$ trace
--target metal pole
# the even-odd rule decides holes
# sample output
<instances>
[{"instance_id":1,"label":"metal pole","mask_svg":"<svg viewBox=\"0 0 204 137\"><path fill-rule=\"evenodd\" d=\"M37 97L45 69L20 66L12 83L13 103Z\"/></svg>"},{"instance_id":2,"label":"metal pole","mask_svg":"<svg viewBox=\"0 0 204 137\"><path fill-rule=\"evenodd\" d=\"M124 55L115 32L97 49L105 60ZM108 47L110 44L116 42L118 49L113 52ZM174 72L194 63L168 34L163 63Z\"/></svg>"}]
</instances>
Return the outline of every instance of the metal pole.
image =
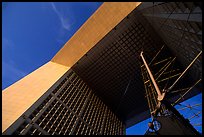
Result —
<instances>
[{"instance_id":1,"label":"metal pole","mask_svg":"<svg viewBox=\"0 0 204 137\"><path fill-rule=\"evenodd\" d=\"M202 49L200 52L190 64L185 70L177 79L172 85L173 86L170 86L167 90L168 93L175 85L178 81L185 73L193 64L201 54L202 53Z\"/></svg>"},{"instance_id":2,"label":"metal pole","mask_svg":"<svg viewBox=\"0 0 204 137\"><path fill-rule=\"evenodd\" d=\"M145 60L143 56L143 50L140 55L141 56L145 66L151 79L156 90L158 95L158 99L159 101L163 100L164 94L162 95L160 90L156 83L156 81L155 81L153 76Z\"/></svg>"}]
</instances>

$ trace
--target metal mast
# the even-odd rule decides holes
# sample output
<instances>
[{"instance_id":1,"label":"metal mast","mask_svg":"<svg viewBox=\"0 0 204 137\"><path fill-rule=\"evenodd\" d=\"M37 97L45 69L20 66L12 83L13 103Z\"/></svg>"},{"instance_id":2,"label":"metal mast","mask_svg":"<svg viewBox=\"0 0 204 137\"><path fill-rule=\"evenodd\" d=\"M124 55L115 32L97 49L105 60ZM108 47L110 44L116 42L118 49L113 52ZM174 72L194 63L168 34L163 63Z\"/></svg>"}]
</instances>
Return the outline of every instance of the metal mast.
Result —
<instances>
[{"instance_id":1,"label":"metal mast","mask_svg":"<svg viewBox=\"0 0 204 137\"><path fill-rule=\"evenodd\" d=\"M170 94L172 89L177 83L186 73L195 62L200 55L201 55L202 51L201 51L182 73L178 73L177 69L173 69L173 63L175 62L175 58L169 57L161 61L157 62L153 64L152 63L161 51L163 48L163 46L160 50L152 60L149 64L147 62L144 56L142 51L140 55L142 60L143 64L141 67L141 70L143 78L145 88L146 96L152 119L152 120L153 121L148 124L149 128L146 134L168 135L199 135L199 132L190 124L188 120L183 117L174 107L175 104L179 102L181 98L182 98L196 85L201 81L201 79L197 81L194 85L189 88L187 88L187 91L178 99L173 103L171 104L166 97L166 95ZM158 70L154 74L149 66L153 65L158 65L159 63L162 68ZM174 81L173 80L173 84L167 88L167 84L168 84L170 79L174 78L178 77L176 76L180 76ZM163 81L167 81L165 85L161 91L160 87L161 89L160 83ZM170 76L166 78L164 76L162 80L159 80L160 77L166 73L166 74L170 74ZM171 65L171 70L167 71L170 67ZM174 74L171 72L175 72Z\"/></svg>"}]
</instances>

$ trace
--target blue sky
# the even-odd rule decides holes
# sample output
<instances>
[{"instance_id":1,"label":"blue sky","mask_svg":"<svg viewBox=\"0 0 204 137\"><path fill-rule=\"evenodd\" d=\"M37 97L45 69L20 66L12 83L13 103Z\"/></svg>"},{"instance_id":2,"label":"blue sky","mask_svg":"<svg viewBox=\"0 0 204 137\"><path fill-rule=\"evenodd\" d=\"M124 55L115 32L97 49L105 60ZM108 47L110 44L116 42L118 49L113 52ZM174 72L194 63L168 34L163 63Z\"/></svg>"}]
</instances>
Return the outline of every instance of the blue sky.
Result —
<instances>
[{"instance_id":1,"label":"blue sky","mask_svg":"<svg viewBox=\"0 0 204 137\"><path fill-rule=\"evenodd\" d=\"M41 2L17 3L13 2L11 3L3 3L2 8L2 90L14 83L33 71L47 62L56 54L59 50L72 36L80 27L95 11L102 3L100 2L76 2L78 3L70 2L65 3L59 2ZM137 134L144 134L147 128L147 124L150 120L147 120L128 129L127 130L126 134ZM195 99L190 101L190 103L194 102L202 102L201 95L200 93Z\"/></svg>"},{"instance_id":2,"label":"blue sky","mask_svg":"<svg viewBox=\"0 0 204 137\"><path fill-rule=\"evenodd\" d=\"M190 104L192 106L197 104L201 104L202 102L202 94L199 94L187 100L181 103L181 105L177 105L175 106L178 111L185 117L183 118L190 118L195 114L201 112L200 114L198 114L198 117L193 117L190 121L190 122L196 129L197 130L201 133L202 133L202 126L197 126L193 124L202 124L202 110L202 105L199 105L195 107L191 110L188 108L189 109L178 110L183 108L188 105ZM126 134L129 135L144 135L144 134L148 128L148 122L152 122L151 121L150 117L149 119L143 121L133 126L126 129Z\"/></svg>"},{"instance_id":3,"label":"blue sky","mask_svg":"<svg viewBox=\"0 0 204 137\"><path fill-rule=\"evenodd\" d=\"M19 3L3 3L2 14L2 68L2 89L4 89L44 64L49 61L80 27L95 11L102 3L88 2L84 2L76 3L72 2L64 3L60 2L56 3L52 2L32 2L24 3L17 2Z\"/></svg>"}]
</instances>

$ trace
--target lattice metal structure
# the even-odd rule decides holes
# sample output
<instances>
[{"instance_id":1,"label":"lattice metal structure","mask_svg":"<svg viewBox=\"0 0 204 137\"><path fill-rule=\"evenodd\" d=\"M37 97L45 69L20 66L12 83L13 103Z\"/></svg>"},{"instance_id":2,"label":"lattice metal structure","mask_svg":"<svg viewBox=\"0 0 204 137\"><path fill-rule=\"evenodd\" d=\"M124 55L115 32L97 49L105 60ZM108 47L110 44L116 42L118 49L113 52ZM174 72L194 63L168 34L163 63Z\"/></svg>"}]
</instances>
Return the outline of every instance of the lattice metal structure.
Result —
<instances>
[{"instance_id":1,"label":"lattice metal structure","mask_svg":"<svg viewBox=\"0 0 204 137\"><path fill-rule=\"evenodd\" d=\"M138 57L140 52L142 48L147 48L147 54L154 55L155 53L164 43L158 39L156 34L153 35L154 31L150 28L146 28L147 24L142 24L144 19L141 15L137 14L137 10L135 10L125 18L109 33L98 43L84 56L72 67L75 72L80 75L83 80L90 85L90 86L96 93L106 104L110 106L111 110L116 113L119 117L125 121L130 118L139 113L144 112L144 108L148 109L147 104L144 97L144 88L141 79ZM130 80L129 87L124 97L123 95ZM140 97L140 100L136 100L137 97Z\"/></svg>"},{"instance_id":2,"label":"lattice metal structure","mask_svg":"<svg viewBox=\"0 0 204 137\"><path fill-rule=\"evenodd\" d=\"M142 78L139 66L140 66L138 58L140 51L145 50L146 57L149 61L164 44L166 48L164 55L171 54L171 57L176 56L177 64L176 62L177 69L183 70L190 61L201 49L201 41L202 21L199 20L201 16L201 10L198 4L192 2L187 4L185 12L181 12L182 4L174 2L144 2L134 10L125 18L90 50L72 67L74 71L82 77L92 88L96 93L106 104L110 106L113 112L114 112L126 122L127 127L131 126L134 123L136 123L149 117L147 114L148 106L144 97L145 90L142 82ZM200 77L202 73L201 58L201 56L190 71L189 76L184 80L190 85ZM173 28L171 30L168 26L164 26L169 22L180 22L180 24L176 26L172 24ZM190 15L189 19L180 20L180 18L172 18L172 16L177 16ZM169 96L173 102L179 95L175 93L176 94ZM170 7L174 4L175 11L171 15L171 10L165 7ZM196 90L188 95L188 99L192 95L198 94L199 90ZM182 24L186 24L190 27L186 31L184 26L182 27ZM123 97L123 95L130 80L129 88ZM161 79L160 83L163 83L167 80ZM195 12L190 13L188 9L190 9ZM170 38L172 37L177 38L177 40ZM175 33L169 33L169 31L176 32ZM201 85L197 87L201 90ZM180 30L176 30L179 26ZM184 34L181 38L180 34ZM134 99L136 98L141 98L138 100ZM161 23L165 24L163 27ZM137 118L134 116L139 115ZM188 35L191 37L186 37ZM178 74L174 77L178 76Z\"/></svg>"},{"instance_id":3,"label":"lattice metal structure","mask_svg":"<svg viewBox=\"0 0 204 137\"><path fill-rule=\"evenodd\" d=\"M120 134L125 134L124 129L133 125L150 117L158 103L158 100L148 100L152 102L147 102L146 98L156 98L156 92L153 87L146 72L141 75L144 70L141 63L140 52L144 50L145 58L150 64L153 73L160 89L167 87L173 83L175 79L179 77L182 72L192 60L202 49L202 10L201 3L193 2L143 2L133 10L116 25L111 28L98 42L93 45L91 49L83 53L75 51L74 48L70 50L80 54L80 58L76 60L71 59L73 64L69 66L70 70L63 76L34 104L12 125L3 134L64 134L68 135L91 134L104 135L109 134L113 135ZM188 73L186 77L175 86L175 90L168 94L166 94L166 98L174 102L187 90L185 85L191 85L202 76L202 58L199 57ZM200 82L194 91L186 95L184 100L200 93L202 86ZM63 58L69 48L68 44L63 49ZM154 57L161 48L162 51L154 61ZM82 49L90 49L84 44ZM166 108L163 106L161 113L164 113ZM59 59L61 61L66 63L66 59ZM120 14L120 12L115 12L111 14ZM108 12L100 14L103 15L108 14ZM90 20L94 25L94 19ZM103 28L108 28L105 24ZM98 27L97 25L92 27Z\"/></svg>"},{"instance_id":4,"label":"lattice metal structure","mask_svg":"<svg viewBox=\"0 0 204 137\"><path fill-rule=\"evenodd\" d=\"M185 65L190 63L193 59L202 49L202 2L147 2L140 5L137 10L139 12L144 16L151 25L157 32L158 34L164 41L169 48L177 58L183 67L184 68L187 66ZM195 80L202 77L202 67L201 62L202 60L200 56L198 60L195 64L190 71L191 77L190 75L191 80L197 81Z\"/></svg>"},{"instance_id":5,"label":"lattice metal structure","mask_svg":"<svg viewBox=\"0 0 204 137\"><path fill-rule=\"evenodd\" d=\"M193 87L201 81L202 80L198 80L192 87L189 87L184 89L185 93L182 94L180 98L179 98L174 102L173 103L168 99L168 95L171 94L173 88L174 90L177 83L176 87L181 89L182 85L177 82L182 78L183 78L185 74L196 61L196 59L200 56L202 52L199 53L188 67L181 73L176 69L177 65L173 65L175 64L175 57L169 57L168 56L169 55L161 56L161 55L158 57L163 48L163 46L161 49L149 63L144 57L143 52L141 52L142 63L141 68L142 75L145 88L146 96L145 96L147 100L152 120L153 121L148 124L149 128L145 134L150 135L154 135L152 134L159 135L199 135L199 132L195 130L193 126L189 123L189 121L182 116L174 107L174 105L178 103ZM165 58L166 56L169 58ZM187 84L184 85L187 86Z\"/></svg>"},{"instance_id":6,"label":"lattice metal structure","mask_svg":"<svg viewBox=\"0 0 204 137\"><path fill-rule=\"evenodd\" d=\"M73 70L69 70L59 81L34 104L13 124L2 134L23 135L84 135L119 135L124 134L124 125L122 121L99 99L87 85Z\"/></svg>"}]
</instances>

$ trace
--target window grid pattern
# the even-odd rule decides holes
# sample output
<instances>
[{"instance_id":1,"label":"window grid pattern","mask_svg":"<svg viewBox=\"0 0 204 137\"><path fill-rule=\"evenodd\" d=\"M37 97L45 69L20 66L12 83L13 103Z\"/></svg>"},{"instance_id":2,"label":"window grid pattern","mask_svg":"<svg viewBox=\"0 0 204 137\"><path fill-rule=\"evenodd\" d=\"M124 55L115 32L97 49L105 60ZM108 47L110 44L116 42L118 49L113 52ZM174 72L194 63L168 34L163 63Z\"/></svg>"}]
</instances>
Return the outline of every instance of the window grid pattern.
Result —
<instances>
[{"instance_id":1,"label":"window grid pattern","mask_svg":"<svg viewBox=\"0 0 204 137\"><path fill-rule=\"evenodd\" d=\"M202 10L201 5L195 2L168 2L164 3L158 4L156 2L154 8L152 2L152 6L146 7L145 8L145 3L139 8L138 9L139 11L158 32L163 39L167 44L168 46L172 51L178 58L181 63L183 68L185 68L186 64L190 64L190 63L202 49ZM191 73L191 80L195 81L200 78L201 78L202 74L202 68L201 64L202 60L201 55L200 58L195 63L189 73Z\"/></svg>"},{"instance_id":2,"label":"window grid pattern","mask_svg":"<svg viewBox=\"0 0 204 137\"><path fill-rule=\"evenodd\" d=\"M20 135L24 134L31 135L43 135L47 134L52 135L94 135L109 134L114 135L119 134L123 134L124 127L121 121L117 118L115 114L109 110L109 109L92 91L81 79L77 74L71 70L68 74L59 84L34 110L30 115L23 115L19 118L23 118L23 122L16 129L12 134L15 135ZM105 126L109 126L111 128L106 128ZM107 124L105 124L107 120L109 120ZM106 129L104 133L104 128ZM32 106L36 106L35 104Z\"/></svg>"},{"instance_id":3,"label":"window grid pattern","mask_svg":"<svg viewBox=\"0 0 204 137\"><path fill-rule=\"evenodd\" d=\"M144 90L139 65L140 53L143 49L147 58L154 56L164 43L162 41L156 40L159 38L154 38L155 36L149 31L145 25L141 23L140 16L136 15L136 11L132 13L120 23L112 30L98 43L72 67L75 72L80 75L85 82L88 83L96 94L101 97L106 104L123 120L131 118L128 114L135 114L139 113L145 110L137 109L142 107L142 109L148 109L147 103L145 101L144 95L145 91ZM122 100L122 97L130 80L131 82L125 97ZM134 100L139 97L140 95L140 100Z\"/></svg>"}]
</instances>

